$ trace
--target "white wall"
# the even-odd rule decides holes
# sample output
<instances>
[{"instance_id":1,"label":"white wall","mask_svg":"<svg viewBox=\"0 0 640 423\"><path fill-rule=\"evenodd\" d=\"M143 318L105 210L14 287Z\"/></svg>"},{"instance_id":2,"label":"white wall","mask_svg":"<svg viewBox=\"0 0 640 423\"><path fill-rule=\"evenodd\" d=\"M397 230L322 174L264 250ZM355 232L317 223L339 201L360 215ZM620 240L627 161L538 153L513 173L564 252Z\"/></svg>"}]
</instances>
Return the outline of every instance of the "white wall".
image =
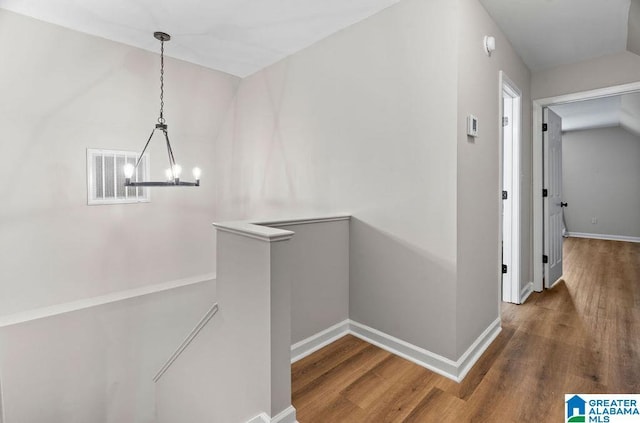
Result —
<instances>
[{"instance_id":1,"label":"white wall","mask_svg":"<svg viewBox=\"0 0 640 423\"><path fill-rule=\"evenodd\" d=\"M406 0L340 32L242 81L232 117L216 152L217 202L222 220L261 219L343 213L353 214L350 229L350 282L349 305L352 319L451 358L455 358L455 335L456 187L456 34L454 30L455 4L449 1Z\"/></svg>"},{"instance_id":2,"label":"white wall","mask_svg":"<svg viewBox=\"0 0 640 423\"><path fill-rule=\"evenodd\" d=\"M86 148L141 150L156 120L159 106L159 55L0 10L0 48L4 58L0 67L0 126L2 130L0 152L5 162L0 168L0 281L0 316L136 287L214 272L214 235L209 223L215 219L214 143L230 105L237 79L224 74L168 58L165 64L165 111L176 158L187 168L197 164L203 169L202 186L195 189L154 189L149 204L86 206ZM160 178L167 161L165 147L157 140L151 151L151 173ZM165 49L171 51L171 42Z\"/></svg>"},{"instance_id":3,"label":"white wall","mask_svg":"<svg viewBox=\"0 0 640 423\"><path fill-rule=\"evenodd\" d=\"M521 288L533 280L530 263L531 249L531 142L530 73L508 41L477 0L460 0L458 17L459 45L458 55L457 184L457 303L457 355L462 355L483 330L499 317L498 299L501 295L500 242L501 185L500 162L500 104L502 93L499 84L499 71L503 70L522 91L522 133L520 189L521 193L521 245L513 248L520 248L522 262L520 276ZM466 117L469 113L479 117L479 137L474 139L467 136ZM496 36L496 50L488 58L481 43L485 35Z\"/></svg>"},{"instance_id":4,"label":"white wall","mask_svg":"<svg viewBox=\"0 0 640 423\"><path fill-rule=\"evenodd\" d=\"M632 134L620 127L605 128L563 133L563 198L570 206L564 209L567 227L570 232L631 237L640 238L640 137ZM597 224L592 223L593 217L597 218Z\"/></svg>"},{"instance_id":5,"label":"white wall","mask_svg":"<svg viewBox=\"0 0 640 423\"><path fill-rule=\"evenodd\" d=\"M531 82L532 99L538 99L585 91L640 81L640 56L627 51L605 56L534 73Z\"/></svg>"},{"instance_id":6,"label":"white wall","mask_svg":"<svg viewBox=\"0 0 640 423\"><path fill-rule=\"evenodd\" d=\"M3 423L123 423L155 423L155 388L153 377L213 302L215 284L208 282L23 323L0 328L0 370L6 419Z\"/></svg>"}]
</instances>

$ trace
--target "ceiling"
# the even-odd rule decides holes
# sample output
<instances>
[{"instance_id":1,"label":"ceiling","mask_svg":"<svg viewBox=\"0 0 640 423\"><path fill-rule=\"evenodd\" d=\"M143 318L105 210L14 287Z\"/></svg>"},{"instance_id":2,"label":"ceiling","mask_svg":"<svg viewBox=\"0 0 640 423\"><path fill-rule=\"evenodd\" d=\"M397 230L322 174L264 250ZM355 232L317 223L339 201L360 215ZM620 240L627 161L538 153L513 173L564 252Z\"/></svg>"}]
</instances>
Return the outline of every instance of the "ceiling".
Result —
<instances>
[{"instance_id":1,"label":"ceiling","mask_svg":"<svg viewBox=\"0 0 640 423\"><path fill-rule=\"evenodd\" d=\"M550 106L562 118L562 131L570 131L615 126L620 126L626 129L630 132L640 136L640 93L633 93L629 94L619 95Z\"/></svg>"},{"instance_id":2,"label":"ceiling","mask_svg":"<svg viewBox=\"0 0 640 423\"><path fill-rule=\"evenodd\" d=\"M242 77L249 75L294 53L399 1L395 0L91 0L0 0L0 7L58 25L156 52L160 48L151 33L162 30L172 35L172 41L166 47L166 55ZM627 50L640 53L640 0L479 0L504 32L527 66L534 72L557 66Z\"/></svg>"},{"instance_id":3,"label":"ceiling","mask_svg":"<svg viewBox=\"0 0 640 423\"><path fill-rule=\"evenodd\" d=\"M166 55L242 77L247 76L296 52L342 29L360 21L401 0L91 0L0 0L0 7L58 25L156 52L160 48L151 33L162 30L172 35L172 40L166 47ZM640 0L479 0L506 35L525 63L533 72L626 50L640 54Z\"/></svg>"},{"instance_id":4,"label":"ceiling","mask_svg":"<svg viewBox=\"0 0 640 423\"><path fill-rule=\"evenodd\" d=\"M12 11L75 30L109 39L159 53L159 42L152 37L155 30L170 33L172 40L164 46L166 55L241 77L247 76L296 52L340 30L366 18L399 1L395 0L108 0L0 0L0 7Z\"/></svg>"},{"instance_id":5,"label":"ceiling","mask_svg":"<svg viewBox=\"0 0 640 423\"><path fill-rule=\"evenodd\" d=\"M629 11L632 0L479 0L505 34L513 46L530 70L534 72L605 55L621 52L627 50ZM629 36L640 37L630 30Z\"/></svg>"},{"instance_id":6,"label":"ceiling","mask_svg":"<svg viewBox=\"0 0 640 423\"><path fill-rule=\"evenodd\" d=\"M640 0L479 0L501 29L530 70L535 72L627 50L640 55ZM562 117L562 131L571 131L614 126L620 126L640 137L640 94L634 93L556 105L551 108Z\"/></svg>"}]
</instances>

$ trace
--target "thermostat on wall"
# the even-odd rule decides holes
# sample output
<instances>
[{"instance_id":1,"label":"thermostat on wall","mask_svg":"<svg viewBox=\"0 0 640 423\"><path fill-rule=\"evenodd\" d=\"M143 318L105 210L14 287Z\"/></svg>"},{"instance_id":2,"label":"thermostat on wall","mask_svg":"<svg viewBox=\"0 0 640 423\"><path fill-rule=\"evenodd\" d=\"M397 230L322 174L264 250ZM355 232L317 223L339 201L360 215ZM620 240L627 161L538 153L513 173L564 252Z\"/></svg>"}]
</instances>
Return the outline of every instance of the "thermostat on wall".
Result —
<instances>
[{"instance_id":1,"label":"thermostat on wall","mask_svg":"<svg viewBox=\"0 0 640 423\"><path fill-rule=\"evenodd\" d=\"M467 120L467 134L472 137L477 137L478 135L478 118L472 115L468 115Z\"/></svg>"}]
</instances>

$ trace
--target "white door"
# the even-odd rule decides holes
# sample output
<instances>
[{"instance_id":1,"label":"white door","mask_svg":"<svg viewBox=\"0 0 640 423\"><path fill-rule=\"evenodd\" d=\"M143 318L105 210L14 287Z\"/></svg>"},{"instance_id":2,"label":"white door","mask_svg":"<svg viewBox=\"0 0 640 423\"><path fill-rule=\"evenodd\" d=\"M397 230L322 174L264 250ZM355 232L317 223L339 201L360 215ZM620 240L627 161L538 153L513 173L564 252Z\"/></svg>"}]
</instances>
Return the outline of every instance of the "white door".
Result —
<instances>
[{"instance_id":1,"label":"white door","mask_svg":"<svg viewBox=\"0 0 640 423\"><path fill-rule=\"evenodd\" d=\"M562 228L562 176L562 146L561 117L546 107L543 111L543 121L547 129L543 133L543 189L547 191L543 199L544 215L544 254L546 258L544 265L544 273L545 287L549 288L560 279L563 273Z\"/></svg>"}]
</instances>

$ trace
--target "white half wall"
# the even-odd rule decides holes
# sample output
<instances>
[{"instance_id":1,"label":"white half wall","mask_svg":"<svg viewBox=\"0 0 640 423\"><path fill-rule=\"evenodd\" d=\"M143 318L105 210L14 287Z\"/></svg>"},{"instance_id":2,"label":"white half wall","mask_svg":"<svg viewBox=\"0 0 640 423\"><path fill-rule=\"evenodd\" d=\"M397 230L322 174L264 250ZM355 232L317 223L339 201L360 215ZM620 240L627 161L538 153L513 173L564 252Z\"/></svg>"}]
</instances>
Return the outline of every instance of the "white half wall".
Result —
<instances>
[{"instance_id":1,"label":"white half wall","mask_svg":"<svg viewBox=\"0 0 640 423\"><path fill-rule=\"evenodd\" d=\"M291 406L290 344L291 336L291 275L288 271L286 244L293 235L291 231L236 222L227 224L217 224L217 299L219 310L157 382L157 423L172 423L182 421L193 423L228 422L246 422L263 413L274 417L285 411L287 418L283 423L293 423L296 415L288 412Z\"/></svg>"},{"instance_id":2,"label":"white half wall","mask_svg":"<svg viewBox=\"0 0 640 423\"><path fill-rule=\"evenodd\" d=\"M289 222L267 223L265 225L293 231L296 235L286 244L286 254L283 258L291 278L291 343L294 344L320 332L349 318L349 216L338 216L334 218L322 219L306 219Z\"/></svg>"},{"instance_id":3,"label":"white half wall","mask_svg":"<svg viewBox=\"0 0 640 423\"><path fill-rule=\"evenodd\" d=\"M606 128L567 132L563 133L563 198L569 205L564 211L568 232L578 233L636 238L640 238L640 137L630 133L621 127Z\"/></svg>"},{"instance_id":4,"label":"white half wall","mask_svg":"<svg viewBox=\"0 0 640 423\"><path fill-rule=\"evenodd\" d=\"M71 312L12 325L0 328L0 374L2 378L2 391L4 423L58 423L81 422L104 423L124 422L131 423L155 423L155 394L154 375L177 346L214 301L215 287L214 282L205 282Z\"/></svg>"}]
</instances>

